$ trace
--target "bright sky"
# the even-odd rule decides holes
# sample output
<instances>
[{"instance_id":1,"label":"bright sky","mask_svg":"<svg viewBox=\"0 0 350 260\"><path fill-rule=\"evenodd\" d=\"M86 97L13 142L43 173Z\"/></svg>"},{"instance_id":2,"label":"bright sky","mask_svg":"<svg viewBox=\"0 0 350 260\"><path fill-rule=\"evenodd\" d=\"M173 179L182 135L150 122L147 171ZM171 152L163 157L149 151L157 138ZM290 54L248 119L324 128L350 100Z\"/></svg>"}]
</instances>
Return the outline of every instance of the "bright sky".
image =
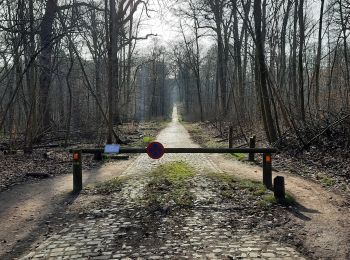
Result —
<instances>
[{"instance_id":1,"label":"bright sky","mask_svg":"<svg viewBox=\"0 0 350 260\"><path fill-rule=\"evenodd\" d=\"M149 33L157 34L160 41L164 43L165 45L169 44L174 41L179 37L178 31L179 23L179 18L172 14L173 13L169 10L175 6L170 5L166 2L174 2L176 1L162 0L150 0L149 5L149 18L147 18L142 22L142 26L140 32L140 36L145 35ZM152 44L152 40L150 38L149 40L140 42L139 44L147 48L147 46Z\"/></svg>"},{"instance_id":2,"label":"bright sky","mask_svg":"<svg viewBox=\"0 0 350 260\"><path fill-rule=\"evenodd\" d=\"M179 7L176 0L149 0L149 18L145 18L140 29L139 36L143 36L149 33L157 34L159 42L166 47L173 46L177 42L182 42L183 38L182 34L180 30L180 23L181 19L174 14L174 9L178 9ZM150 47L154 45L153 41L155 37L151 37L145 41L141 41L137 43L137 49L141 50L146 53L149 51ZM212 43L212 38L204 37L200 39L201 50L205 52ZM186 37L190 37L189 35L193 36L192 32L188 32ZM185 24L183 18L182 19L183 26ZM185 30L189 28L184 27Z\"/></svg>"}]
</instances>

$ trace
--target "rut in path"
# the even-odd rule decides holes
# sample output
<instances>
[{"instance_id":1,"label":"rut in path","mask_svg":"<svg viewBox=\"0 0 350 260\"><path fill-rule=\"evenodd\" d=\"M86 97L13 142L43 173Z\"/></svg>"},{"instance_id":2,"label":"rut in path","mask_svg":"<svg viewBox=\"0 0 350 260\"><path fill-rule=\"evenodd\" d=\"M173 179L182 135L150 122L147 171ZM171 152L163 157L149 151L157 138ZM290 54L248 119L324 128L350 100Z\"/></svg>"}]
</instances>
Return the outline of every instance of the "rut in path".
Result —
<instances>
[{"instance_id":1,"label":"rut in path","mask_svg":"<svg viewBox=\"0 0 350 260\"><path fill-rule=\"evenodd\" d=\"M114 196L110 205L103 209L93 211L86 219L79 223L74 224L51 237L36 249L27 254L26 258L37 257L63 257L81 259L130 259L233 259L237 257L252 259L257 258L271 259L275 258L298 259L304 258L292 247L264 237L247 225L248 221L240 217L240 209L232 209L232 205L221 203L210 180L205 177L205 173L221 170L204 154L167 154L162 159L155 161L141 154L128 168L123 174L128 177L122 191ZM193 167L197 173L192 180L193 184L192 192L197 196L193 208L162 216L150 214L137 203L143 195L144 188L150 180L149 172L159 165L172 161L184 161ZM173 114L173 122L158 135L157 140L161 142L167 147L198 147L191 140L189 134L177 119L176 107ZM211 205L207 204L210 199ZM232 222L233 217L236 221Z\"/></svg>"}]
</instances>

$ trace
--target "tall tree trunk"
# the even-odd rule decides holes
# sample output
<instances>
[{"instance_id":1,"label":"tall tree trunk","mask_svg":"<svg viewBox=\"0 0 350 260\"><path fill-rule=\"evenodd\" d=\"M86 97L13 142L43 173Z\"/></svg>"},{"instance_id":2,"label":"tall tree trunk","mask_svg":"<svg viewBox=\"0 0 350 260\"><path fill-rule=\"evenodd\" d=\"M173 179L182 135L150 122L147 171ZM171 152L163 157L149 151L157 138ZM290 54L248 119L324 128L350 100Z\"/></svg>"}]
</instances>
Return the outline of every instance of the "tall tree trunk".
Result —
<instances>
[{"instance_id":1,"label":"tall tree trunk","mask_svg":"<svg viewBox=\"0 0 350 260\"><path fill-rule=\"evenodd\" d=\"M109 38L107 42L108 43L107 47L108 51L108 76L107 74L108 80L108 126L107 143L111 144L114 141L112 140L113 134L114 112L115 93L118 93L118 84L119 86L118 79L119 68L118 59L118 32L119 34L118 26L119 28L118 22L116 5L115 0L109 0L109 26L107 34Z\"/></svg>"},{"instance_id":2,"label":"tall tree trunk","mask_svg":"<svg viewBox=\"0 0 350 260\"><path fill-rule=\"evenodd\" d=\"M237 6L235 1L234 0L233 13L234 18L233 25L234 47L234 60L237 73L236 77L238 82L238 94L239 92L238 99L238 116L244 118L244 114L245 108L244 109L245 101L245 92L243 78L242 62L241 51L242 45L241 47L241 42L242 42L239 37L238 26Z\"/></svg>"},{"instance_id":3,"label":"tall tree trunk","mask_svg":"<svg viewBox=\"0 0 350 260\"><path fill-rule=\"evenodd\" d=\"M284 83L285 84L286 64L286 33L287 29L288 19L290 15L290 10L292 5L292 1L290 0L288 0L286 10L283 18L281 31L280 56L280 67L279 82L280 88L283 88Z\"/></svg>"},{"instance_id":4,"label":"tall tree trunk","mask_svg":"<svg viewBox=\"0 0 350 260\"><path fill-rule=\"evenodd\" d=\"M97 99L95 102L96 102L95 118L97 125L100 121L100 116L101 116L97 103L101 103L102 98L101 93L101 67L102 63L101 60L101 56L99 48L98 35L98 31L96 15L96 10L92 10L91 17L91 30L93 47L95 68L94 74L95 72L95 91Z\"/></svg>"},{"instance_id":5,"label":"tall tree trunk","mask_svg":"<svg viewBox=\"0 0 350 260\"><path fill-rule=\"evenodd\" d=\"M349 105L350 77L350 72L348 56L347 36L347 30L346 22L344 16L343 9L343 5L342 0L339 0L340 21L341 23L343 38L344 57L345 61L345 69L346 69L345 73L346 93L346 103L347 107Z\"/></svg>"},{"instance_id":6,"label":"tall tree trunk","mask_svg":"<svg viewBox=\"0 0 350 260\"><path fill-rule=\"evenodd\" d=\"M52 55L53 43L52 45L53 26L54 20L57 8L57 0L47 0L46 4L45 13L42 20L41 25L40 33L41 47L41 53L39 58L40 66L40 71L39 84L40 88L39 103L39 110L41 117L40 123L40 127L42 131L46 129L50 126L50 114L49 95L49 91L51 82L52 68Z\"/></svg>"},{"instance_id":7,"label":"tall tree trunk","mask_svg":"<svg viewBox=\"0 0 350 260\"><path fill-rule=\"evenodd\" d=\"M34 11L33 0L29 0L28 6L29 16L29 31L30 29L29 39L28 50L26 54L26 62L27 66L29 66L29 70L27 74L27 81L29 97L30 109L28 118L27 123L27 129L25 139L25 152L32 152L33 138L35 137L37 128L36 127L37 114L36 107L37 100L36 85L36 64L34 61L30 66L29 63L34 58L35 52L35 42L34 15Z\"/></svg>"},{"instance_id":8,"label":"tall tree trunk","mask_svg":"<svg viewBox=\"0 0 350 260\"><path fill-rule=\"evenodd\" d=\"M265 129L268 139L270 143L277 141L277 133L275 125L273 120L271 108L268 88L267 83L267 70L265 62L264 45L264 40L261 25L263 23L262 19L261 6L261 0L254 0L254 8L253 12L255 27L255 37L256 53L259 72L260 82L259 86L260 90L259 92L260 98L262 105L262 111L263 115L262 116L266 118L266 122Z\"/></svg>"},{"instance_id":9,"label":"tall tree trunk","mask_svg":"<svg viewBox=\"0 0 350 260\"><path fill-rule=\"evenodd\" d=\"M298 12L298 0L295 0L294 7L294 12L293 27L293 31L292 50L292 56L291 65L292 69L291 76L292 89L294 105L293 107L298 107L298 103L297 84L297 32Z\"/></svg>"},{"instance_id":10,"label":"tall tree trunk","mask_svg":"<svg viewBox=\"0 0 350 260\"><path fill-rule=\"evenodd\" d=\"M300 110L301 120L305 122L305 112L304 91L304 79L303 58L304 36L305 31L304 20L304 0L300 0L298 13L299 27L299 35L300 33L299 42L299 54L298 58L299 66L298 72L299 70L299 90Z\"/></svg>"},{"instance_id":11,"label":"tall tree trunk","mask_svg":"<svg viewBox=\"0 0 350 260\"><path fill-rule=\"evenodd\" d=\"M217 85L219 86L220 94L221 112L225 117L226 115L226 105L227 101L226 100L227 95L226 82L225 72L224 51L224 46L221 26L218 22L217 27L218 27L217 44L218 51L217 62L217 68L218 72L217 79Z\"/></svg>"},{"instance_id":12,"label":"tall tree trunk","mask_svg":"<svg viewBox=\"0 0 350 260\"><path fill-rule=\"evenodd\" d=\"M319 26L318 37L318 45L316 58L315 65L315 101L316 109L319 110L319 100L320 80L320 63L321 59L322 43L322 34L323 16L324 4L324 0L319 0L321 1L320 14Z\"/></svg>"},{"instance_id":13,"label":"tall tree trunk","mask_svg":"<svg viewBox=\"0 0 350 260\"><path fill-rule=\"evenodd\" d=\"M201 91L202 87L201 85L201 81L200 68L201 70L200 59L199 40L199 36L198 31L199 25L198 20L199 19L195 18L195 33L196 53L195 61L196 65L196 79L197 91L198 99L200 110L200 120L203 121L204 121L204 115L202 97Z\"/></svg>"},{"instance_id":14,"label":"tall tree trunk","mask_svg":"<svg viewBox=\"0 0 350 260\"><path fill-rule=\"evenodd\" d=\"M126 93L127 91L126 100L126 106L131 105L131 88L132 90L131 81L131 75L132 59L133 45L133 41L131 40L133 35L133 25L134 21L133 16L132 16L129 23L129 42L128 47L127 62L126 81ZM126 112L127 119L129 116L129 112L131 109L131 107L126 107L127 111ZM131 3L130 8L133 9L134 4L134 0L131 0Z\"/></svg>"}]
</instances>

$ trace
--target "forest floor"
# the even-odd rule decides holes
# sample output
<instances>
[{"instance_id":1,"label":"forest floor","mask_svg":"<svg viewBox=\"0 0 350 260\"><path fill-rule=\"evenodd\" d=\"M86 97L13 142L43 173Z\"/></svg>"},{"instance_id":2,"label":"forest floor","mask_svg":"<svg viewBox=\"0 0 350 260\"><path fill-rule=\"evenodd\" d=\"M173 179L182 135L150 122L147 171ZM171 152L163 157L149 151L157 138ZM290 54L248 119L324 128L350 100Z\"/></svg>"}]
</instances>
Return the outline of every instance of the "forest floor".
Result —
<instances>
[{"instance_id":1,"label":"forest floor","mask_svg":"<svg viewBox=\"0 0 350 260\"><path fill-rule=\"evenodd\" d=\"M286 178L287 191L291 194L288 205L280 205L275 202L272 194L261 185L261 167L236 160L242 159L242 155L167 154L159 160L152 160L145 155L141 155L128 161L112 162L96 170L83 172L87 179L92 179L79 196L70 196L68 188L63 190L55 189L61 185L58 178L52 178L52 184L48 189L52 190L52 197L45 197L45 193L40 192L39 185L20 193L28 201L22 201L15 190L10 196L7 192L0 193L0 201L9 204L0 210L0 242L3 236L10 238L16 235L25 236L19 241L12 239L10 245L0 253L0 259L10 259L21 256L25 259L51 257L55 258L62 257L69 259L120 259L125 258L168 259L232 259L241 258L252 259L256 258L271 259L349 259L350 226L349 222L350 214L348 205L344 197L327 190L319 184L288 172L277 172ZM156 138L167 147L198 147L182 124L178 122L176 112L172 121ZM47 187L50 179L41 182L40 187ZM35 199L41 196L40 203L35 204ZM71 183L71 179L62 179L62 182ZM21 221L15 220L22 214ZM105 179L111 179L106 182L100 182ZM197 139L192 131L192 138Z\"/></svg>"}]
</instances>

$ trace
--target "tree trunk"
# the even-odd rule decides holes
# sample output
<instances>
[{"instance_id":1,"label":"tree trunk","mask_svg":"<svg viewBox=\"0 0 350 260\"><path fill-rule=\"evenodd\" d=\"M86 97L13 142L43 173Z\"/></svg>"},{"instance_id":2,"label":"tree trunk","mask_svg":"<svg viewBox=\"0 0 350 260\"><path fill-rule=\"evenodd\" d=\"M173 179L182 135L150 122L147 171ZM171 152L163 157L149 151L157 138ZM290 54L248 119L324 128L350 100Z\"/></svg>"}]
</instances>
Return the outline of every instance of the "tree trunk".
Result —
<instances>
[{"instance_id":1,"label":"tree trunk","mask_svg":"<svg viewBox=\"0 0 350 260\"><path fill-rule=\"evenodd\" d=\"M349 98L350 78L350 73L348 57L347 38L347 30L346 22L344 19L343 9L343 5L342 0L339 0L340 21L341 23L342 30L343 36L343 45L344 51L345 67L346 71L345 72L346 92L346 104L348 107L349 103Z\"/></svg>"},{"instance_id":2,"label":"tree trunk","mask_svg":"<svg viewBox=\"0 0 350 260\"><path fill-rule=\"evenodd\" d=\"M41 118L40 126L42 132L50 126L50 116L49 93L52 73L51 69L52 65L52 61L51 59L53 46L52 42L53 26L55 16L57 8L57 0L47 0L45 12L44 16L41 23L40 35L41 45L41 53L39 58L40 66L40 71L39 84L40 88L39 103L39 110Z\"/></svg>"},{"instance_id":3,"label":"tree trunk","mask_svg":"<svg viewBox=\"0 0 350 260\"><path fill-rule=\"evenodd\" d=\"M292 69L291 76L292 89L294 105L294 106L291 107L298 107L298 103L297 84L297 32L298 12L298 0L295 0L294 7L294 11L293 30L292 51L292 58L291 65Z\"/></svg>"},{"instance_id":4,"label":"tree trunk","mask_svg":"<svg viewBox=\"0 0 350 260\"><path fill-rule=\"evenodd\" d=\"M118 26L119 28L118 22L116 5L115 0L109 0L109 12L110 10L109 19L109 29L107 34L109 38L107 47L108 51L108 76L107 74L108 80L108 126L107 143L110 144L114 141L112 139L113 135L114 111L115 93L118 93L118 84L119 86L118 79L119 68L118 59L118 32L119 34Z\"/></svg>"},{"instance_id":5,"label":"tree trunk","mask_svg":"<svg viewBox=\"0 0 350 260\"><path fill-rule=\"evenodd\" d=\"M321 59L322 43L322 32L323 16L324 4L324 0L319 0L321 1L320 14L319 26L318 37L318 45L316 58L315 65L315 101L316 109L319 110L319 99L320 79L320 63Z\"/></svg>"},{"instance_id":6,"label":"tree trunk","mask_svg":"<svg viewBox=\"0 0 350 260\"><path fill-rule=\"evenodd\" d=\"M304 73L303 64L303 58L304 36L305 31L304 24L304 16L303 12L304 6L304 0L300 0L298 14L300 39L299 40L299 54L298 58L299 66L298 72L299 70L299 90L300 110L301 120L305 122L305 117L304 86L304 78L303 71Z\"/></svg>"},{"instance_id":7,"label":"tree trunk","mask_svg":"<svg viewBox=\"0 0 350 260\"><path fill-rule=\"evenodd\" d=\"M259 83L260 90L259 92L263 110L262 108L263 117L266 116L266 124L265 129L269 142L272 143L277 140L277 133L275 125L273 120L271 108L268 88L267 83L267 70L265 62L264 45L264 41L263 34L261 28L262 21L261 6L261 0L254 0L254 9L253 13L255 26L255 40L257 61L258 65L258 69L260 80L260 85Z\"/></svg>"}]
</instances>

